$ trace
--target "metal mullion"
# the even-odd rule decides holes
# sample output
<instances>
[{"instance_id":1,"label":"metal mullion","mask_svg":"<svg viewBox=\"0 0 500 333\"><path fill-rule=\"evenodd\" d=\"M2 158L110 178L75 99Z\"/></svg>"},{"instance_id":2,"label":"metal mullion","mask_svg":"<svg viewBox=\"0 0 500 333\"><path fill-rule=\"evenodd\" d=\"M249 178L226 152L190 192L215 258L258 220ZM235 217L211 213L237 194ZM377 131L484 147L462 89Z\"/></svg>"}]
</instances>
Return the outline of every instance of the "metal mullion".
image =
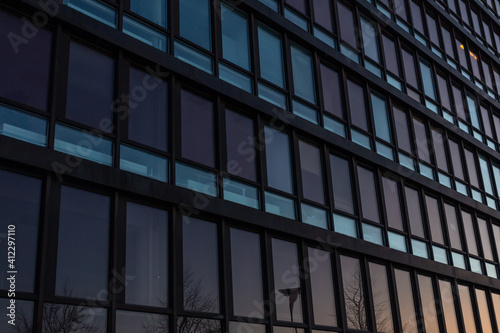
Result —
<instances>
[{"instance_id":1,"label":"metal mullion","mask_svg":"<svg viewBox=\"0 0 500 333\"><path fill-rule=\"evenodd\" d=\"M418 277L418 273L413 269L409 270L413 293L414 302L415 310L415 315L417 322L417 329L423 333L427 333L426 329L425 324L424 314L419 282ZM434 332L427 332L432 333Z\"/></svg>"},{"instance_id":2,"label":"metal mullion","mask_svg":"<svg viewBox=\"0 0 500 333\"><path fill-rule=\"evenodd\" d=\"M229 326L228 319L232 311L232 304L229 299L232 299L232 289L228 286L232 286L231 281L231 263L229 255L231 247L230 246L230 229L223 218L217 225L218 232L218 252L217 256L219 265L218 269L219 279L219 291L220 309L219 311L223 318L221 318L221 326L223 332L229 332Z\"/></svg>"},{"instance_id":3,"label":"metal mullion","mask_svg":"<svg viewBox=\"0 0 500 333\"><path fill-rule=\"evenodd\" d=\"M285 33L286 34L280 34L282 42L283 51L282 57L283 55L284 77L285 86L284 88L285 92L285 96L287 96L288 104L287 111L293 114L293 100L295 93L293 78L292 60L291 53L291 46L294 42L290 40L289 36Z\"/></svg>"},{"instance_id":4,"label":"metal mullion","mask_svg":"<svg viewBox=\"0 0 500 333\"><path fill-rule=\"evenodd\" d=\"M182 218L181 211L172 207L169 213L169 232L169 249L168 247L169 255L168 257L171 264L168 271L169 277L169 283L168 287L169 293L169 306L172 310L171 317L169 321L169 328L171 332L177 332L177 314L183 310L183 290L184 286L179 283L183 283L183 264L182 260L183 253L182 244L183 240L182 229Z\"/></svg>"},{"instance_id":5,"label":"metal mullion","mask_svg":"<svg viewBox=\"0 0 500 333\"><path fill-rule=\"evenodd\" d=\"M264 279L263 277L264 285L264 299L269 299L267 310L264 306L264 311L266 312L266 316L269 321L269 328L268 332L271 332L272 328L276 321L276 301L274 297L275 286L274 281L274 274L272 247L272 237L267 230L264 230L264 233L262 241L264 248L262 255L264 267Z\"/></svg>"},{"instance_id":6,"label":"metal mullion","mask_svg":"<svg viewBox=\"0 0 500 333\"><path fill-rule=\"evenodd\" d=\"M369 262L366 256L363 256L360 260L360 265L365 268L361 270L365 278L366 283L365 284L365 288L366 293L364 296L366 310L366 317L368 329L371 329L371 331L377 331L376 314L374 310L375 304L373 297L372 283L371 278L371 272L369 268Z\"/></svg>"},{"instance_id":7,"label":"metal mullion","mask_svg":"<svg viewBox=\"0 0 500 333\"><path fill-rule=\"evenodd\" d=\"M376 191L380 195L376 196L380 199L378 201L379 211L379 218L381 218L379 225L381 224L384 237L383 241L387 247L389 246L388 227L389 221L387 212L386 207L385 194L383 186L383 175L378 167L374 172L375 184L381 184L378 189L376 185ZM396 186L398 186L398 182L396 180ZM399 193L398 196L399 198Z\"/></svg>"},{"instance_id":8,"label":"metal mullion","mask_svg":"<svg viewBox=\"0 0 500 333\"><path fill-rule=\"evenodd\" d=\"M304 199L303 188L301 166L299 147L299 139L296 131L292 130L289 137L291 155L292 178L295 172L294 181L295 179L294 185L296 200L296 209L297 213L296 220L302 222L302 206L301 208L302 201L303 197Z\"/></svg>"},{"instance_id":9,"label":"metal mullion","mask_svg":"<svg viewBox=\"0 0 500 333\"><path fill-rule=\"evenodd\" d=\"M126 229L121 224L119 227L119 223L125 221L125 210L121 209L122 201L120 197L119 191L115 190L113 194L110 197L110 215L109 238L108 281L112 281L114 283L108 283L108 293L107 297L108 307L106 307L107 311L107 327L113 332L115 327L117 299L117 293L112 285L117 282L116 269L119 258L119 254L125 254L118 245L119 240L122 242L126 236L123 231Z\"/></svg>"},{"instance_id":10,"label":"metal mullion","mask_svg":"<svg viewBox=\"0 0 500 333\"><path fill-rule=\"evenodd\" d=\"M401 318L399 302L397 286L397 282L395 276L395 268L393 263L389 262L386 269L388 269L387 276L389 286L388 288L391 296L393 308L392 310L393 316L393 320L395 324L395 332L402 331L400 328L404 326L402 326Z\"/></svg>"},{"instance_id":11,"label":"metal mullion","mask_svg":"<svg viewBox=\"0 0 500 333\"><path fill-rule=\"evenodd\" d=\"M341 262L341 258L340 260L341 254L335 250L332 254L332 259L335 263L334 268L334 273L337 272L336 276L340 277L334 280L334 290L338 291L338 297L339 305L336 309L337 311L337 315L339 314L337 322L337 326L342 329L342 332L346 332L347 328L347 317L346 312L344 291L343 284L343 280Z\"/></svg>"},{"instance_id":12,"label":"metal mullion","mask_svg":"<svg viewBox=\"0 0 500 333\"><path fill-rule=\"evenodd\" d=\"M217 77L219 76L219 68L218 64L220 59L222 59L222 26L221 21L222 17L221 8L221 1L211 1L211 10L209 15L211 16L211 28L212 50L212 54L214 61L213 65L214 67L214 71L213 75Z\"/></svg>"},{"instance_id":13,"label":"metal mullion","mask_svg":"<svg viewBox=\"0 0 500 333\"><path fill-rule=\"evenodd\" d=\"M355 156L351 156L350 159L350 165L352 165L353 170L352 172L353 174L351 187L353 191L353 199L355 199L356 203L360 203L357 206L358 210L359 218L355 220L357 221L358 237L359 239L363 239L363 230L362 226L363 214L359 187L358 166L357 162L354 157Z\"/></svg>"},{"instance_id":14,"label":"metal mullion","mask_svg":"<svg viewBox=\"0 0 500 333\"><path fill-rule=\"evenodd\" d=\"M333 209L335 205L333 189L333 185L332 170L330 162L330 156L329 147L323 144L321 149L320 147L320 153L324 158L324 165L325 167L323 175L323 180L325 196L325 204L327 207L328 216L327 223L329 227L329 230L334 231Z\"/></svg>"},{"instance_id":15,"label":"metal mullion","mask_svg":"<svg viewBox=\"0 0 500 333\"><path fill-rule=\"evenodd\" d=\"M171 79L170 93L170 97L169 104L171 112L170 111L171 117L170 135L171 155L171 180L172 184L175 184L176 174L175 176L176 169L175 164L178 158L182 156L181 145L181 126L173 126L173 124L181 124L181 89L182 91L181 83L177 81L173 75Z\"/></svg>"}]
</instances>

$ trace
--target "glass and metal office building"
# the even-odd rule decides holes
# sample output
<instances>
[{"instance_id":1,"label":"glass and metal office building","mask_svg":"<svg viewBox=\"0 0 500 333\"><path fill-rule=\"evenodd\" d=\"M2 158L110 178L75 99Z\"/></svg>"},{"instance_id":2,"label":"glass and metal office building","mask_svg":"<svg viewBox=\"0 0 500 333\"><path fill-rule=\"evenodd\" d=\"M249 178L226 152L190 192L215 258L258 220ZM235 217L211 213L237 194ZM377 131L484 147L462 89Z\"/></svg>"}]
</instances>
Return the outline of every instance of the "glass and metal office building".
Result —
<instances>
[{"instance_id":1,"label":"glass and metal office building","mask_svg":"<svg viewBox=\"0 0 500 333\"><path fill-rule=\"evenodd\" d=\"M97 332L138 333L322 333L326 332L481 333L500 332L500 0L1 0L0 5L0 332L77 333ZM15 230L15 261L9 248L9 230ZM15 293L15 327L10 306Z\"/></svg>"}]
</instances>

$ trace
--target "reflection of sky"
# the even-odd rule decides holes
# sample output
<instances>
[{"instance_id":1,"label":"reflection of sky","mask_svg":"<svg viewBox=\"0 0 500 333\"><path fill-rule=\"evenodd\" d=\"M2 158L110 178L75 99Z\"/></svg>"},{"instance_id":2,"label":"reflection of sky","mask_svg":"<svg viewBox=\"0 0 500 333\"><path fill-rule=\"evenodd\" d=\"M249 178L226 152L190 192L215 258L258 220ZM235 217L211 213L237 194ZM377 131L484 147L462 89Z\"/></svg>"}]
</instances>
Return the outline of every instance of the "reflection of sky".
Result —
<instances>
[{"instance_id":1,"label":"reflection of sky","mask_svg":"<svg viewBox=\"0 0 500 333\"><path fill-rule=\"evenodd\" d=\"M310 274L314 315L314 322L318 325L337 326L337 320L335 306L333 283L332 271L330 253L322 250L309 248L309 259L311 269Z\"/></svg>"},{"instance_id":2,"label":"reflection of sky","mask_svg":"<svg viewBox=\"0 0 500 333\"><path fill-rule=\"evenodd\" d=\"M260 238L258 234L248 232L235 229L231 229L231 255L232 277L234 308L234 315L241 316L263 317L263 310L261 305L263 301L262 276L261 263L260 242ZM255 313L260 313L260 316Z\"/></svg>"},{"instance_id":3,"label":"reflection of sky","mask_svg":"<svg viewBox=\"0 0 500 333\"><path fill-rule=\"evenodd\" d=\"M300 283L298 267L297 245L293 243L276 239L272 239L273 258L274 278L276 298L276 308L278 320L290 321L290 317L289 298L283 295L278 291L279 289L294 288L300 287ZM296 322L302 322L302 311L301 296L299 295L293 307L293 320Z\"/></svg>"},{"instance_id":4,"label":"reflection of sky","mask_svg":"<svg viewBox=\"0 0 500 333\"><path fill-rule=\"evenodd\" d=\"M191 285L201 282L202 297L207 296L212 299L217 300L215 305L214 312L219 312L218 301L219 288L218 283L217 237L217 228L216 224L192 218L184 218L183 229L183 249L184 271L190 270L193 275Z\"/></svg>"},{"instance_id":5,"label":"reflection of sky","mask_svg":"<svg viewBox=\"0 0 500 333\"><path fill-rule=\"evenodd\" d=\"M403 333L414 333L418 332L417 328L415 312L410 276L408 272L399 270L395 270L395 274L396 280L398 297L401 319L401 323L403 327Z\"/></svg>"},{"instance_id":6,"label":"reflection of sky","mask_svg":"<svg viewBox=\"0 0 500 333\"><path fill-rule=\"evenodd\" d=\"M475 333L476 331L475 321L473 313L472 303L471 301L469 289L467 286L460 285L458 286L463 316L465 327L465 331L468 333Z\"/></svg>"},{"instance_id":7,"label":"reflection of sky","mask_svg":"<svg viewBox=\"0 0 500 333\"><path fill-rule=\"evenodd\" d=\"M492 333L491 319L489 313L485 291L477 289L476 291L476 295L477 299L479 312L481 319L483 333ZM500 313L496 314L500 316Z\"/></svg>"},{"instance_id":8,"label":"reflection of sky","mask_svg":"<svg viewBox=\"0 0 500 333\"><path fill-rule=\"evenodd\" d=\"M373 263L369 264L373 300L374 304L374 310L376 318L377 332L391 333L394 332L393 322L387 278L387 271L385 266Z\"/></svg>"},{"instance_id":9,"label":"reflection of sky","mask_svg":"<svg viewBox=\"0 0 500 333\"><path fill-rule=\"evenodd\" d=\"M430 277L419 275L418 280L420 292L425 324L426 330L428 332L439 332L438 319L437 319L435 299L432 286L432 281Z\"/></svg>"},{"instance_id":10,"label":"reflection of sky","mask_svg":"<svg viewBox=\"0 0 500 333\"><path fill-rule=\"evenodd\" d=\"M364 300L364 295L362 286L362 282L360 274L360 264L358 259L344 256L341 256L341 264L345 304L346 308L346 314L348 318L348 327L358 329L366 329L366 316Z\"/></svg>"},{"instance_id":11,"label":"reflection of sky","mask_svg":"<svg viewBox=\"0 0 500 333\"><path fill-rule=\"evenodd\" d=\"M439 284L441 293L441 300L443 305L445 320L446 327L448 332L459 332L454 304L452 291L451 290L451 286L450 282L446 281L439 280Z\"/></svg>"},{"instance_id":12,"label":"reflection of sky","mask_svg":"<svg viewBox=\"0 0 500 333\"><path fill-rule=\"evenodd\" d=\"M157 314L141 313L125 311L117 311L116 316L116 332L123 333L138 333L161 332L166 332L165 329L168 329L168 316L159 315Z\"/></svg>"}]
</instances>

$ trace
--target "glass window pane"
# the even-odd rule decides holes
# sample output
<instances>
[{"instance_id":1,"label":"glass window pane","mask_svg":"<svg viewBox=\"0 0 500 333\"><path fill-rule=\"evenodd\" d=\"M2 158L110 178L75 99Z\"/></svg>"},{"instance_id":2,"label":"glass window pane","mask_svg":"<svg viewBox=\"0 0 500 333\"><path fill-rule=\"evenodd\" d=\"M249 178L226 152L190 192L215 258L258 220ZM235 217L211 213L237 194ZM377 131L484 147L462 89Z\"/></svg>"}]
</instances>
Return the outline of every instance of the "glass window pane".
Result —
<instances>
[{"instance_id":1,"label":"glass window pane","mask_svg":"<svg viewBox=\"0 0 500 333\"><path fill-rule=\"evenodd\" d=\"M491 125L489 117L489 112L487 108L486 108L482 105L480 105L481 118L484 126L484 130L487 136L493 138L493 134Z\"/></svg>"},{"instance_id":2,"label":"glass window pane","mask_svg":"<svg viewBox=\"0 0 500 333\"><path fill-rule=\"evenodd\" d=\"M161 26L166 28L167 16L167 0L154 0L145 2L141 0L130 0L130 6L131 10L136 13Z\"/></svg>"},{"instance_id":3,"label":"glass window pane","mask_svg":"<svg viewBox=\"0 0 500 333\"><path fill-rule=\"evenodd\" d=\"M495 245L497 249L497 259L499 259L500 261L500 226L493 224L492 225L494 238L495 240ZM500 321L500 318L499 319Z\"/></svg>"},{"instance_id":4,"label":"glass window pane","mask_svg":"<svg viewBox=\"0 0 500 333\"><path fill-rule=\"evenodd\" d=\"M43 314L42 333L61 332L105 332L107 325L107 310L103 308L67 305L63 304L45 303L43 309Z\"/></svg>"},{"instance_id":5,"label":"glass window pane","mask_svg":"<svg viewBox=\"0 0 500 333\"><path fill-rule=\"evenodd\" d=\"M433 75L432 70L428 65L422 62L420 62L420 67L422 78L422 82L424 90L426 96L434 100L436 100L436 91L434 83L434 79Z\"/></svg>"},{"instance_id":6,"label":"glass window pane","mask_svg":"<svg viewBox=\"0 0 500 333\"><path fill-rule=\"evenodd\" d=\"M230 174L236 175L255 181L256 179L256 151L254 145L254 123L252 119L239 114L230 110L226 109L226 133L227 155L227 169Z\"/></svg>"},{"instance_id":7,"label":"glass window pane","mask_svg":"<svg viewBox=\"0 0 500 333\"><path fill-rule=\"evenodd\" d=\"M10 285L7 272L19 268L19 273L16 277L16 291L34 292L38 236L38 227L40 216L40 211L42 188L42 180L18 174L0 170L0 216L0 251L5 254L5 260L0 261L0 289L8 290ZM8 267L9 263L7 259L8 251L8 237L15 237L16 249L16 259L14 269Z\"/></svg>"},{"instance_id":8,"label":"glass window pane","mask_svg":"<svg viewBox=\"0 0 500 333\"><path fill-rule=\"evenodd\" d=\"M163 307L168 307L168 255L167 251L168 229L168 214L166 211L128 202L127 207L126 252L126 274L128 279L125 294L127 303Z\"/></svg>"},{"instance_id":9,"label":"glass window pane","mask_svg":"<svg viewBox=\"0 0 500 333\"><path fill-rule=\"evenodd\" d=\"M167 168L168 162L165 157L156 155L143 150L137 149L128 145L122 144L120 147L120 169L165 182L167 181Z\"/></svg>"},{"instance_id":10,"label":"glass window pane","mask_svg":"<svg viewBox=\"0 0 500 333\"><path fill-rule=\"evenodd\" d=\"M435 19L431 16L428 14L426 15L427 21L427 25L431 42L438 46L440 46L439 38L438 34L437 23Z\"/></svg>"},{"instance_id":11,"label":"glass window pane","mask_svg":"<svg viewBox=\"0 0 500 333\"><path fill-rule=\"evenodd\" d=\"M352 124L357 126L364 130L368 130L367 120L363 87L360 86L349 80L347 80L348 96L350 108Z\"/></svg>"},{"instance_id":12,"label":"glass window pane","mask_svg":"<svg viewBox=\"0 0 500 333\"><path fill-rule=\"evenodd\" d=\"M229 321L229 333L242 333L246 332L251 333L266 333L266 326L261 324L257 324L245 322L239 322ZM184 332L187 333L189 332Z\"/></svg>"},{"instance_id":13,"label":"glass window pane","mask_svg":"<svg viewBox=\"0 0 500 333\"><path fill-rule=\"evenodd\" d=\"M471 214L470 214L466 212L462 211L462 219L464 227L464 231L466 238L468 248L469 252L470 253L474 255L478 255L478 251L473 223Z\"/></svg>"},{"instance_id":14,"label":"glass window pane","mask_svg":"<svg viewBox=\"0 0 500 333\"><path fill-rule=\"evenodd\" d=\"M209 222L190 217L183 217L183 281L184 303L184 309L190 311L215 313L219 313L219 293L218 256L217 225Z\"/></svg>"},{"instance_id":15,"label":"glass window pane","mask_svg":"<svg viewBox=\"0 0 500 333\"><path fill-rule=\"evenodd\" d=\"M409 153L412 153L410 138L406 113L395 107L393 107L393 111L395 120L395 125L398 143L399 148Z\"/></svg>"},{"instance_id":16,"label":"glass window pane","mask_svg":"<svg viewBox=\"0 0 500 333\"><path fill-rule=\"evenodd\" d=\"M58 245L56 287L56 296L98 299L103 300L107 299L108 271L109 232L110 208L110 198L105 196L70 187L62 186L61 192Z\"/></svg>"},{"instance_id":17,"label":"glass window pane","mask_svg":"<svg viewBox=\"0 0 500 333\"><path fill-rule=\"evenodd\" d=\"M414 61L414 56L403 49L402 50L403 59L404 67L404 71L406 78L407 83L411 84L414 87L418 87Z\"/></svg>"},{"instance_id":18,"label":"glass window pane","mask_svg":"<svg viewBox=\"0 0 500 333\"><path fill-rule=\"evenodd\" d=\"M335 299L333 284L334 283L332 271L331 256L329 252L313 248L308 248L308 261L309 265L308 270L310 278L314 317L314 322L316 325L337 326L337 319Z\"/></svg>"},{"instance_id":19,"label":"glass window pane","mask_svg":"<svg viewBox=\"0 0 500 333\"><path fill-rule=\"evenodd\" d=\"M373 23L369 22L363 18L361 18L361 29L363 40L363 44L365 55L373 60L378 63L380 62L378 46L378 39L377 41L378 34L376 30L376 27Z\"/></svg>"},{"instance_id":20,"label":"glass window pane","mask_svg":"<svg viewBox=\"0 0 500 333\"><path fill-rule=\"evenodd\" d=\"M269 186L283 191L289 193L293 193L293 191L291 157L290 147L288 135L269 127L265 127L266 149L267 177Z\"/></svg>"},{"instance_id":21,"label":"glass window pane","mask_svg":"<svg viewBox=\"0 0 500 333\"><path fill-rule=\"evenodd\" d=\"M359 259L340 255L342 271L342 281L346 315L347 319L347 327L349 328L361 330L368 330L367 323L362 277Z\"/></svg>"},{"instance_id":22,"label":"glass window pane","mask_svg":"<svg viewBox=\"0 0 500 333\"><path fill-rule=\"evenodd\" d=\"M413 295L411 281L409 272L396 269L394 271L396 283L401 320L403 333L416 333L418 332Z\"/></svg>"},{"instance_id":23,"label":"glass window pane","mask_svg":"<svg viewBox=\"0 0 500 333\"><path fill-rule=\"evenodd\" d=\"M418 281L420 293L421 300L421 304L424 311L423 312L425 326L426 332L432 332L439 333L440 331L438 321L436 303L437 299L434 294L432 283L432 279L428 276L418 275Z\"/></svg>"},{"instance_id":24,"label":"glass window pane","mask_svg":"<svg viewBox=\"0 0 500 333\"><path fill-rule=\"evenodd\" d=\"M377 137L382 139L390 143L392 142L389 119L386 102L385 99L383 99L374 94L371 94L371 99L374 119L375 125L375 130Z\"/></svg>"},{"instance_id":25,"label":"glass window pane","mask_svg":"<svg viewBox=\"0 0 500 333\"><path fill-rule=\"evenodd\" d=\"M448 87L445 77L444 79L441 75L437 74L436 78L437 80L441 102L442 106L446 108L447 110L451 110L451 104L449 94Z\"/></svg>"},{"instance_id":26,"label":"glass window pane","mask_svg":"<svg viewBox=\"0 0 500 333\"><path fill-rule=\"evenodd\" d=\"M452 162L453 167L455 176L456 177L463 180L464 176L462 162L460 151L458 144L456 142L448 140Z\"/></svg>"},{"instance_id":27,"label":"glass window pane","mask_svg":"<svg viewBox=\"0 0 500 333\"><path fill-rule=\"evenodd\" d=\"M448 167L445 149L444 146L444 139L443 134L440 133L433 129L431 130L434 147L435 156L438 168L447 172L449 172Z\"/></svg>"},{"instance_id":28,"label":"glass window pane","mask_svg":"<svg viewBox=\"0 0 500 333\"><path fill-rule=\"evenodd\" d=\"M258 234L231 228L231 261L233 301L234 315L237 316L263 318L264 316L263 299L262 270L260 244L260 237Z\"/></svg>"},{"instance_id":29,"label":"glass window pane","mask_svg":"<svg viewBox=\"0 0 500 333\"><path fill-rule=\"evenodd\" d=\"M500 327L500 294L493 293L490 295L492 295L494 310L495 316L496 314L496 319L497 327Z\"/></svg>"},{"instance_id":30,"label":"glass window pane","mask_svg":"<svg viewBox=\"0 0 500 333\"><path fill-rule=\"evenodd\" d=\"M221 324L219 320L204 319L196 317L177 317L177 333L208 333L206 332L214 333L220 333L222 332L221 328Z\"/></svg>"},{"instance_id":31,"label":"glass window pane","mask_svg":"<svg viewBox=\"0 0 500 333\"><path fill-rule=\"evenodd\" d=\"M446 53L450 58L455 59L453 47L453 40L451 36L451 34L449 30L443 27L442 28L441 30L442 34L444 43L444 48Z\"/></svg>"},{"instance_id":32,"label":"glass window pane","mask_svg":"<svg viewBox=\"0 0 500 333\"><path fill-rule=\"evenodd\" d=\"M485 333L493 333L493 331L491 321L489 308L488 308L486 292L484 290L476 289L476 295L478 306L478 311L480 315L482 328L482 332Z\"/></svg>"},{"instance_id":33,"label":"glass window pane","mask_svg":"<svg viewBox=\"0 0 500 333\"><path fill-rule=\"evenodd\" d=\"M460 300L464 322L465 328L466 333L475 333L476 329L475 320L473 312L473 307L469 289L469 287L462 285L458 285Z\"/></svg>"},{"instance_id":34,"label":"glass window pane","mask_svg":"<svg viewBox=\"0 0 500 333\"><path fill-rule=\"evenodd\" d=\"M474 186L479 188L479 181L477 175L475 160L473 152L469 151L468 149L464 149L465 156L468 170L470 184Z\"/></svg>"},{"instance_id":35,"label":"glass window pane","mask_svg":"<svg viewBox=\"0 0 500 333\"><path fill-rule=\"evenodd\" d=\"M478 217L477 219L479 230L481 242L482 247L484 256L485 259L493 261L493 253L490 241L489 233L488 228L488 223L487 221L483 219Z\"/></svg>"},{"instance_id":36,"label":"glass window pane","mask_svg":"<svg viewBox=\"0 0 500 333\"><path fill-rule=\"evenodd\" d=\"M237 65L247 70L250 70L249 39L248 25L247 16L238 10L224 3L221 3L222 46L223 55L224 59L228 60Z\"/></svg>"},{"instance_id":37,"label":"glass window pane","mask_svg":"<svg viewBox=\"0 0 500 333\"><path fill-rule=\"evenodd\" d=\"M489 194L493 195L493 189L490 174L489 168L489 164L485 157L479 155L479 164L481 172L484 188L485 192Z\"/></svg>"},{"instance_id":38,"label":"glass window pane","mask_svg":"<svg viewBox=\"0 0 500 333\"><path fill-rule=\"evenodd\" d=\"M127 311L117 310L116 313L116 332L125 333L139 333L162 332L169 332L169 317L165 315Z\"/></svg>"},{"instance_id":39,"label":"glass window pane","mask_svg":"<svg viewBox=\"0 0 500 333\"><path fill-rule=\"evenodd\" d=\"M312 0L314 12L314 16L315 22L321 25L328 30L331 31L333 30L332 26L332 14L329 0Z\"/></svg>"},{"instance_id":40,"label":"glass window pane","mask_svg":"<svg viewBox=\"0 0 500 333\"><path fill-rule=\"evenodd\" d=\"M413 119L413 125L414 127L416 144L419 158L431 164L430 160L430 156L427 138L426 133L426 128L424 124L420 121L414 118Z\"/></svg>"},{"instance_id":41,"label":"glass window pane","mask_svg":"<svg viewBox=\"0 0 500 333\"><path fill-rule=\"evenodd\" d=\"M214 124L213 103L210 101L189 92L181 90L181 113L182 157L213 167L215 166L215 161Z\"/></svg>"},{"instance_id":42,"label":"glass window pane","mask_svg":"<svg viewBox=\"0 0 500 333\"><path fill-rule=\"evenodd\" d=\"M455 104L456 112L459 118L466 120L465 110L463 100L463 95L461 89L460 89L453 85L452 87L454 104Z\"/></svg>"},{"instance_id":43,"label":"glass window pane","mask_svg":"<svg viewBox=\"0 0 500 333\"><path fill-rule=\"evenodd\" d=\"M306 0L285 0L285 2L295 8L301 12L305 14L306 12Z\"/></svg>"},{"instance_id":44,"label":"glass window pane","mask_svg":"<svg viewBox=\"0 0 500 333\"><path fill-rule=\"evenodd\" d=\"M337 7L338 13L337 11L341 39L345 42L349 44L356 49L356 35L355 31L356 31L354 23L354 18L352 10L343 4L337 1Z\"/></svg>"},{"instance_id":45,"label":"glass window pane","mask_svg":"<svg viewBox=\"0 0 500 333\"><path fill-rule=\"evenodd\" d=\"M218 191L217 184L217 177L215 173L206 171L198 168L194 167L181 163L175 163L175 178L176 176L175 185L182 187L199 192L212 196L217 196Z\"/></svg>"},{"instance_id":46,"label":"glass window pane","mask_svg":"<svg viewBox=\"0 0 500 333\"><path fill-rule=\"evenodd\" d=\"M457 317L454 302L454 295L453 295L451 283L447 281L439 280L439 284L444 315L446 328L447 332L459 332L457 321Z\"/></svg>"},{"instance_id":47,"label":"glass window pane","mask_svg":"<svg viewBox=\"0 0 500 333\"><path fill-rule=\"evenodd\" d=\"M451 247L455 249L462 250L462 246L459 227L457 219L456 210L454 206L444 203L445 214L451 243Z\"/></svg>"},{"instance_id":48,"label":"glass window pane","mask_svg":"<svg viewBox=\"0 0 500 333\"><path fill-rule=\"evenodd\" d=\"M293 78L294 89L295 95L304 99L314 104L316 103L315 90L315 83L313 66L311 54L295 44L291 44L291 54Z\"/></svg>"},{"instance_id":49,"label":"glass window pane","mask_svg":"<svg viewBox=\"0 0 500 333\"><path fill-rule=\"evenodd\" d=\"M384 51L385 61L385 62L387 69L398 76L400 75L397 56L395 42L390 39L384 35L382 35L382 42Z\"/></svg>"},{"instance_id":50,"label":"glass window pane","mask_svg":"<svg viewBox=\"0 0 500 333\"><path fill-rule=\"evenodd\" d=\"M393 228L403 231L403 225L401 209L400 205L399 192L398 184L394 181L384 177L382 177L382 182L384 194L386 212L388 221L388 225Z\"/></svg>"},{"instance_id":51,"label":"glass window pane","mask_svg":"<svg viewBox=\"0 0 500 333\"><path fill-rule=\"evenodd\" d=\"M70 45L69 71L68 80L66 110L66 117L70 119L107 132L107 126L100 126L103 121L111 121L113 117L111 105L113 104L114 88L114 60L111 58L73 41Z\"/></svg>"},{"instance_id":52,"label":"glass window pane","mask_svg":"<svg viewBox=\"0 0 500 333\"><path fill-rule=\"evenodd\" d=\"M36 28L36 36L28 40L21 36L19 36L14 32L22 32L28 25L29 21L24 22L25 18L21 19L0 10L0 52L0 75L2 79L0 82L0 96L41 110L46 111L49 91L50 65L52 42L52 33L45 29ZM29 34L32 34L31 29Z\"/></svg>"},{"instance_id":53,"label":"glass window pane","mask_svg":"<svg viewBox=\"0 0 500 333\"><path fill-rule=\"evenodd\" d=\"M351 180L350 169L348 161L334 155L330 155L330 161L334 198L334 202L335 208L349 213L354 213L354 209L353 200Z\"/></svg>"},{"instance_id":54,"label":"glass window pane","mask_svg":"<svg viewBox=\"0 0 500 333\"><path fill-rule=\"evenodd\" d=\"M165 151L167 150L168 140L168 86L166 82L137 69L131 67L130 72L130 91L131 103L129 103L128 126L128 136L131 140Z\"/></svg>"},{"instance_id":55,"label":"glass window pane","mask_svg":"<svg viewBox=\"0 0 500 333\"><path fill-rule=\"evenodd\" d=\"M324 105L324 109L328 112L341 118L343 118L342 106L340 89L339 82L339 77L337 72L331 69L326 66L321 64L320 67L322 83Z\"/></svg>"},{"instance_id":56,"label":"glass window pane","mask_svg":"<svg viewBox=\"0 0 500 333\"><path fill-rule=\"evenodd\" d=\"M411 231L413 235L421 237L425 237L424 233L421 210L420 199L419 193L415 190L409 187L405 187L405 192L408 214L410 222Z\"/></svg>"},{"instance_id":57,"label":"glass window pane","mask_svg":"<svg viewBox=\"0 0 500 333\"><path fill-rule=\"evenodd\" d=\"M14 304L16 313L11 315L9 307L12 307L11 299L3 298L5 299L0 298L0 306L4 312L4 316L6 316L0 323L0 331L7 333L23 333L34 332L33 325L34 306L34 302L28 301L24 301L16 299ZM12 315L14 315L15 320L13 321L14 325L11 322ZM19 279L20 275L17 276Z\"/></svg>"},{"instance_id":58,"label":"glass window pane","mask_svg":"<svg viewBox=\"0 0 500 333\"><path fill-rule=\"evenodd\" d=\"M414 28L421 33L424 34L423 22L422 17L420 6L413 1L410 1L410 5L413 23Z\"/></svg>"},{"instance_id":59,"label":"glass window pane","mask_svg":"<svg viewBox=\"0 0 500 333\"><path fill-rule=\"evenodd\" d=\"M298 268L299 264L297 244L277 239L272 239L272 256L274 276L274 285L275 289L274 293L276 297L276 315L278 320L296 322L303 322L302 308L301 289L300 276Z\"/></svg>"},{"instance_id":60,"label":"glass window pane","mask_svg":"<svg viewBox=\"0 0 500 333\"><path fill-rule=\"evenodd\" d=\"M473 126L478 129L482 129L481 128L480 122L478 116L478 111L476 102L475 98L468 94L467 92L467 97L466 97L472 126Z\"/></svg>"},{"instance_id":61,"label":"glass window pane","mask_svg":"<svg viewBox=\"0 0 500 333\"><path fill-rule=\"evenodd\" d=\"M211 30L210 7L210 0L179 0L179 7L180 35L190 41L208 50L211 50Z\"/></svg>"},{"instance_id":62,"label":"glass window pane","mask_svg":"<svg viewBox=\"0 0 500 333\"><path fill-rule=\"evenodd\" d=\"M394 333L394 329L389 288L386 266L373 263L370 262L369 265L371 286L373 302L373 309L375 314L376 326L376 332Z\"/></svg>"},{"instance_id":63,"label":"glass window pane","mask_svg":"<svg viewBox=\"0 0 500 333\"><path fill-rule=\"evenodd\" d=\"M302 181L302 185L304 198L324 204L325 200L324 199L323 178L321 160L321 156L319 148L311 145L299 140L299 147Z\"/></svg>"},{"instance_id":64,"label":"glass window pane","mask_svg":"<svg viewBox=\"0 0 500 333\"><path fill-rule=\"evenodd\" d=\"M260 72L262 78L284 89L283 64L283 57L281 41L281 37L275 32L261 24L258 25L259 46Z\"/></svg>"},{"instance_id":65,"label":"glass window pane","mask_svg":"<svg viewBox=\"0 0 500 333\"><path fill-rule=\"evenodd\" d=\"M377 194L373 172L358 166L357 170L358 172L359 183L361 200L361 206L364 219L365 218L379 223L379 215L377 199Z\"/></svg>"},{"instance_id":66,"label":"glass window pane","mask_svg":"<svg viewBox=\"0 0 500 333\"><path fill-rule=\"evenodd\" d=\"M429 223L431 232L432 240L439 243L444 245L444 241L442 227L441 218L438 201L434 198L430 197L426 195L425 198Z\"/></svg>"}]
</instances>

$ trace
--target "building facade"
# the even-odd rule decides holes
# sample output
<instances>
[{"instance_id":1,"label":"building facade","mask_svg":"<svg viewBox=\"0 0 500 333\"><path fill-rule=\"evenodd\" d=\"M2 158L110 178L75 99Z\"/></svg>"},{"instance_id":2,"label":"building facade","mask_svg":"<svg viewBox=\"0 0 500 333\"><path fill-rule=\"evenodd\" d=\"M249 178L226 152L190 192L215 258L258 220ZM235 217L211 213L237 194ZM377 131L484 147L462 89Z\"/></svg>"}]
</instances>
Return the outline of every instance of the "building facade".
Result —
<instances>
[{"instance_id":1,"label":"building facade","mask_svg":"<svg viewBox=\"0 0 500 333\"><path fill-rule=\"evenodd\" d=\"M2 1L0 8L0 332L111 332L234 333L406 332L500 333L500 0L37 0Z\"/></svg>"}]
</instances>

